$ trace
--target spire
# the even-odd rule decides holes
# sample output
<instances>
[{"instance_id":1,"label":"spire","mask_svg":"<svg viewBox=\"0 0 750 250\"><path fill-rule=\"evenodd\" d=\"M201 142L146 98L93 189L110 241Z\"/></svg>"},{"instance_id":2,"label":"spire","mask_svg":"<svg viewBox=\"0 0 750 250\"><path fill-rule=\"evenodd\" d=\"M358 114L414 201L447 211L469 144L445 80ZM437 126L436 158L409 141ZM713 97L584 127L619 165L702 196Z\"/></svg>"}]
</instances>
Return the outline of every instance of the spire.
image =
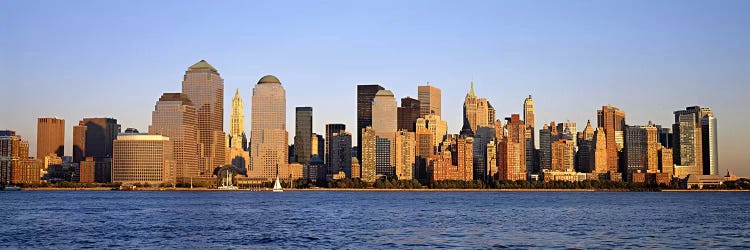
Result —
<instances>
[{"instance_id":1,"label":"spire","mask_svg":"<svg viewBox=\"0 0 750 250\"><path fill-rule=\"evenodd\" d=\"M194 71L209 70L215 73L219 73L218 72L212 65L208 64L205 60L201 60L188 68L188 71Z\"/></svg>"},{"instance_id":2,"label":"spire","mask_svg":"<svg viewBox=\"0 0 750 250\"><path fill-rule=\"evenodd\" d=\"M239 88L237 88L236 91L234 98L235 99L239 99L241 98L239 92Z\"/></svg>"},{"instance_id":3,"label":"spire","mask_svg":"<svg viewBox=\"0 0 750 250\"><path fill-rule=\"evenodd\" d=\"M474 88L474 83L472 79L471 84L471 85L469 93L467 93L467 97L471 96L472 97L476 97L476 94Z\"/></svg>"}]
</instances>

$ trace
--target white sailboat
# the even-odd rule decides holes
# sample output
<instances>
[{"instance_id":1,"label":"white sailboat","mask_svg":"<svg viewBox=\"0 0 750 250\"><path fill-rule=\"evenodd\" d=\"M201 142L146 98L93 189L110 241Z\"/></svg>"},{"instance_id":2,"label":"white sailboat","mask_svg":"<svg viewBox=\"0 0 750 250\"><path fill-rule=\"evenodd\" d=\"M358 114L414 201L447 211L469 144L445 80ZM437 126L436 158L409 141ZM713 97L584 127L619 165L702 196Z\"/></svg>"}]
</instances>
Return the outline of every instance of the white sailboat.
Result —
<instances>
[{"instance_id":1,"label":"white sailboat","mask_svg":"<svg viewBox=\"0 0 750 250\"><path fill-rule=\"evenodd\" d=\"M225 177L222 181L222 186L219 187L219 189L232 190L238 189L238 187L233 185L231 178L231 174L228 168L226 173L227 173Z\"/></svg>"},{"instance_id":2,"label":"white sailboat","mask_svg":"<svg viewBox=\"0 0 750 250\"><path fill-rule=\"evenodd\" d=\"M277 173L275 183L272 191L275 192L283 192L283 189L280 182L278 174L278 163L277 165Z\"/></svg>"}]
</instances>

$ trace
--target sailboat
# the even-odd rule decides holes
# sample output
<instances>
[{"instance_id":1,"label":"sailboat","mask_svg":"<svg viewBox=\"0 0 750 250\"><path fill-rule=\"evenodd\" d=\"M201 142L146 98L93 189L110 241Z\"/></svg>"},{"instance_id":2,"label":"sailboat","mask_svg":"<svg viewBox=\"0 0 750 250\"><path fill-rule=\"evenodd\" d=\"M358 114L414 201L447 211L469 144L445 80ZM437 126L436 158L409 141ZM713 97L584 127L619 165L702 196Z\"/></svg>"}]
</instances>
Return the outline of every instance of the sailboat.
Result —
<instances>
[{"instance_id":1,"label":"sailboat","mask_svg":"<svg viewBox=\"0 0 750 250\"><path fill-rule=\"evenodd\" d=\"M231 190L238 189L238 187L233 185L231 178L231 174L229 170L230 169L227 169L227 173L225 178L222 181L222 186L219 187L219 189Z\"/></svg>"},{"instance_id":2,"label":"sailboat","mask_svg":"<svg viewBox=\"0 0 750 250\"><path fill-rule=\"evenodd\" d=\"M283 189L280 182L278 174L278 163L277 165L277 173L275 183L272 191L275 192L283 192Z\"/></svg>"}]
</instances>

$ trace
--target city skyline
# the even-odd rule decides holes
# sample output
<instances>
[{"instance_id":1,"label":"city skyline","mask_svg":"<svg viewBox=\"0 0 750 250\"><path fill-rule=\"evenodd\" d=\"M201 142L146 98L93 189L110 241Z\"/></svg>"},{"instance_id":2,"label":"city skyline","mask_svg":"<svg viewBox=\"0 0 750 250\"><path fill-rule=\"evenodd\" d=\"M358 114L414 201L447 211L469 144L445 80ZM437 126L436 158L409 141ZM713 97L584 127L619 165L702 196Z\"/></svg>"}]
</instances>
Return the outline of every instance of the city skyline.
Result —
<instances>
[{"instance_id":1,"label":"city skyline","mask_svg":"<svg viewBox=\"0 0 750 250\"><path fill-rule=\"evenodd\" d=\"M2 57L3 70L0 74L12 84L3 96L3 105L18 104L12 111L2 111L2 117L11 117L0 122L0 129L14 130L30 143L30 155L36 155L36 119L43 117L58 117L67 121L65 129L65 155L72 155L73 125L85 117L111 117L117 119L123 129L133 127L143 131L147 130L154 104L162 93L179 92L181 78L186 67L202 59L206 60L218 69L225 81L223 106L224 132L229 133L232 90L239 88L243 99L249 100L255 80L269 73L283 79L288 95L286 109L287 132L293 131L295 107L310 106L314 111L313 133L325 133L324 123L341 123L356 129L356 85L361 84L377 84L393 92L397 100L407 96L417 98L417 87L428 83L442 89L442 120L448 121L448 134L456 134L461 128L461 106L470 81L474 81L478 95L488 99L497 111L497 118L502 119L513 114L523 114L522 102L529 94L534 97L537 134L542 125L551 121L562 122L569 120L582 126L588 120L596 121L596 110L609 103L626 112L628 125L646 124L650 121L668 128L673 122L673 112L694 105L712 108L719 122L719 167L722 172L728 168L746 176L750 171L746 164L750 159L742 153L742 143L749 141L747 133L732 134L743 126L747 111L735 104L742 103L743 93L748 93L747 76L740 74L748 65L746 50L728 51L729 45L719 49L708 45L723 43L713 39L686 41L687 45L669 47L663 38L656 37L652 48L636 39L634 46L626 46L612 40L582 39L597 45L582 58L574 55L585 48L575 46L543 47L550 54L537 60L524 60L515 55L540 56L530 51L535 47L518 44L523 38L496 46L487 45L494 41L507 41L508 37L477 36L473 33L479 48L455 48L449 44L425 45L429 48L442 48L441 53L423 61L420 57L426 53L413 34L408 41L392 50L380 47L371 47L381 51L402 51L405 55L388 54L404 60L386 66L382 63L385 58L366 53L377 62L347 67L348 73L337 74L344 63L359 62L356 58L343 55L347 50L333 53L346 59L338 63L326 60L322 65L301 66L317 53L296 54L281 51L297 43L280 46L255 44L280 54L277 58L262 63L252 57L240 59L225 51L211 49L188 52L183 46L161 54L137 68L121 66L137 62L135 57L116 53L101 63L93 64L96 53L103 53L101 47L93 47L83 53L75 65L48 67L73 55L69 52L54 52L49 59L41 60L38 56L22 54L45 44L37 42L18 46L20 52L13 51ZM647 33L677 28L685 38L696 38L689 26L667 23L665 27L650 28ZM149 45L142 39L135 39L136 46L125 48L131 51L156 49L165 45ZM43 24L31 22L0 32L29 38L20 28ZM717 8L700 11L702 18L740 18L730 12L726 17L716 16ZM729 24L710 32L718 37L736 27ZM742 31L731 41L740 43L749 39L746 31ZM52 6L23 6L19 3L9 9L24 7L44 11ZM346 43L366 48L376 45L359 41ZM542 35L532 32L522 33L532 40L541 39ZM64 40L62 47L81 48L70 40ZM705 55L689 52L690 45L704 50ZM562 59L583 61L582 65L568 65ZM252 119L248 111L253 108L247 102L244 107L246 119ZM329 47L312 44L313 48L332 53ZM689 24L688 17L673 13L677 19ZM252 44L241 46L243 53L251 53ZM663 6L655 6L653 11L664 14ZM645 53L634 52L639 46L648 48ZM305 34L303 41L315 38L314 34ZM565 45L570 46L570 37L562 36ZM414 27L421 23L410 19L405 19ZM607 38L616 38L616 33L604 33ZM351 29L343 29L345 34L358 33ZM471 24L480 25L479 19L470 19ZM14 42L0 42L2 49ZM645 15L644 19L653 20L657 15ZM297 62L290 67L285 66L285 61ZM92 75L83 74L83 70L94 71ZM455 60L445 59L466 53ZM391 46L397 41L385 38ZM412 65L408 71L398 68ZM336 108L342 112L324 112ZM113 20L99 16L106 23ZM587 98L580 98L579 92L585 93ZM618 53L615 48L631 52ZM80 94L76 88L88 89ZM592 53L609 51L599 56ZM252 131L246 123L244 131ZM98 93L119 93L113 96ZM601 71L593 74L583 70ZM113 74L106 78L101 72ZM682 6L691 10L697 6ZM31 73L41 70L47 74ZM31 16L20 16L22 21ZM316 91L324 88L330 92ZM33 95L37 98L21 98ZM626 60L620 57L634 57Z\"/></svg>"}]
</instances>

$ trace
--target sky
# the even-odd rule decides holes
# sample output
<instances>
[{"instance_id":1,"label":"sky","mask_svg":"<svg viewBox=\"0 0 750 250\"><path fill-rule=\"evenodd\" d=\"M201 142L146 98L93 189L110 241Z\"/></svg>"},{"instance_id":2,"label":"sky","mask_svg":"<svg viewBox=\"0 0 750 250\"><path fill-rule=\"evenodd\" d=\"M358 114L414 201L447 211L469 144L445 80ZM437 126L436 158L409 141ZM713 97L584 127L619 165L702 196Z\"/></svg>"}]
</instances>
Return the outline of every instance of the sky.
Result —
<instances>
[{"instance_id":1,"label":"sky","mask_svg":"<svg viewBox=\"0 0 750 250\"><path fill-rule=\"evenodd\" d=\"M674 122L673 111L696 105L712 108L718 120L720 173L730 169L741 175L750 176L750 156L746 149L750 134L745 132L750 115L746 107L750 86L750 1L694 1L688 0L640 1L422 1L75 1L0 0L0 110L0 129L13 129L30 142L31 156L36 152L36 118L58 117L66 120L66 156L72 153L72 126L85 117L115 117L124 128L132 127L146 133L157 98L164 92L179 92L185 69L203 58L218 69L225 82L225 131L229 131L229 113L235 89L239 89L245 104L246 131L250 131L251 89L264 74L278 76L287 92L287 128L293 141L295 106L312 106L314 110L314 132L324 135L324 123L345 123L349 131L356 130L356 84L376 84L392 90L397 98L417 96L417 86L428 83L442 89L442 113L451 134L461 129L463 100L473 80L478 96L487 98L502 118L522 111L523 100L530 94L535 99L537 128L551 121L575 121L581 131L589 119L596 125L596 110L609 103L625 111L629 125L657 124L669 126Z\"/></svg>"}]
</instances>

